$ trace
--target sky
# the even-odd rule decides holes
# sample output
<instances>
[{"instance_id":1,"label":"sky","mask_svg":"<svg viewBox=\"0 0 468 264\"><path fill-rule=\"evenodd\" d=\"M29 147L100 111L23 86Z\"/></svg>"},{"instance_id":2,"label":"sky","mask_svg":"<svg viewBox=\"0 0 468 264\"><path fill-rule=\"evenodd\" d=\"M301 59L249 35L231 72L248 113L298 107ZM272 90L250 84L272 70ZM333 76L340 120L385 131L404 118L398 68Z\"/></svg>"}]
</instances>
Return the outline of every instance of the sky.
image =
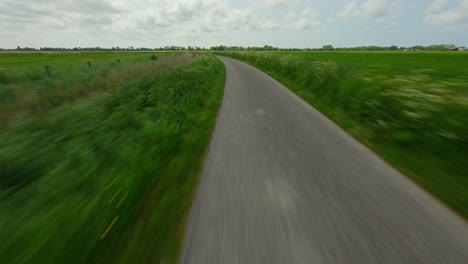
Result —
<instances>
[{"instance_id":1,"label":"sky","mask_svg":"<svg viewBox=\"0 0 468 264\"><path fill-rule=\"evenodd\" d=\"M151 48L169 45L210 47L218 45L237 46L258 46L269 45L285 48L316 48L330 44L336 47L346 47L371 45L388 46L392 45L403 46L442 44L453 44L461 46L468 46L468 0L303 0L126 0L0 0L0 48L33 47L146 47Z\"/></svg>"}]
</instances>

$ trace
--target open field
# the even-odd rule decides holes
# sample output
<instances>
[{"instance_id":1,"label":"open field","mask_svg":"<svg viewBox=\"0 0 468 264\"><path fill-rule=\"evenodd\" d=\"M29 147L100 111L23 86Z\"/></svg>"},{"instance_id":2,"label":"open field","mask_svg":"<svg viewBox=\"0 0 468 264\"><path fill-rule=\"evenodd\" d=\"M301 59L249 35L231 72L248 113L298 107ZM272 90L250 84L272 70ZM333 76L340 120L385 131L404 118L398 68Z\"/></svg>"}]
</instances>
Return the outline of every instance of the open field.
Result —
<instances>
[{"instance_id":1,"label":"open field","mask_svg":"<svg viewBox=\"0 0 468 264\"><path fill-rule=\"evenodd\" d=\"M115 53L97 54L50 53L46 54L0 54L0 107L3 114L0 129L0 235L3 239L0 249L0 257L4 263L98 263L104 261L113 263L124 262L146 263L153 262L175 262L178 256L187 214L223 93L225 73L223 64L213 57L185 55L164 57L172 54ZM53 76L47 77L43 67L44 63L51 66ZM152 54L159 57L156 62L151 59ZM75 95L77 87L85 89ZM118 57L122 60L120 66L115 62ZM92 60L92 69L85 63Z\"/></svg>"},{"instance_id":2,"label":"open field","mask_svg":"<svg viewBox=\"0 0 468 264\"><path fill-rule=\"evenodd\" d=\"M174 60L167 61L167 57L172 57L176 53L133 52L120 53L112 52L105 53L95 52L86 52L82 53L74 52L61 53L57 52L47 52L43 53L0 53L0 122L20 118L25 115L51 109L66 103L73 102L90 94L110 89L130 80L141 77L149 76L172 64L177 65ZM187 58L179 56L181 63ZM48 74L44 66L48 66Z\"/></svg>"},{"instance_id":3,"label":"open field","mask_svg":"<svg viewBox=\"0 0 468 264\"><path fill-rule=\"evenodd\" d=\"M352 135L369 146L376 152L415 181L434 194L466 218L468 213L468 137L468 53L451 53L447 52L421 53L381 52L220 52L219 55L236 58L249 63L261 69L280 81L301 97L328 116Z\"/></svg>"}]
</instances>

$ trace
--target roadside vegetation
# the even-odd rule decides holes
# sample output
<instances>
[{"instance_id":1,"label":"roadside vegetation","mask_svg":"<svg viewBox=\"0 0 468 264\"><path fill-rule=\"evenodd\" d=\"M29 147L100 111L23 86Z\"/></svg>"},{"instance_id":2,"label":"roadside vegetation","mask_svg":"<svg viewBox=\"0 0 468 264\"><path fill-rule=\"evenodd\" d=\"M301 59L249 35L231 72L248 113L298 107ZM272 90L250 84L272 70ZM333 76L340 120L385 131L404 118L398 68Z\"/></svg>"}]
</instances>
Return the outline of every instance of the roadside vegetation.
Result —
<instances>
[{"instance_id":1,"label":"roadside vegetation","mask_svg":"<svg viewBox=\"0 0 468 264\"><path fill-rule=\"evenodd\" d=\"M4 263L95 263L103 262L120 263L175 263L177 259L192 198L223 94L225 73L223 64L213 57L204 55L194 56L189 54L97 53L83 54L53 53L49 54L1 54L0 77L0 107L2 115L0 135L0 235L2 242L0 257ZM51 65L52 77L47 76L42 65ZM90 68L86 62L92 59L93 63ZM9 55L12 64L7 65Z\"/></svg>"},{"instance_id":2,"label":"roadside vegetation","mask_svg":"<svg viewBox=\"0 0 468 264\"><path fill-rule=\"evenodd\" d=\"M467 219L468 215L468 53L433 52L429 53L364 52L219 52L217 54L242 60L259 68L277 79L337 123L357 139L369 146L376 152L415 181L434 194Z\"/></svg>"},{"instance_id":3,"label":"roadside vegetation","mask_svg":"<svg viewBox=\"0 0 468 264\"><path fill-rule=\"evenodd\" d=\"M21 118L29 114L52 109L58 106L75 101L94 93L98 93L111 89L136 78L151 76L168 67L175 67L188 61L190 57L188 53L184 56L173 56L177 53L84 53L71 52L67 53L0 53L0 122Z\"/></svg>"}]
</instances>

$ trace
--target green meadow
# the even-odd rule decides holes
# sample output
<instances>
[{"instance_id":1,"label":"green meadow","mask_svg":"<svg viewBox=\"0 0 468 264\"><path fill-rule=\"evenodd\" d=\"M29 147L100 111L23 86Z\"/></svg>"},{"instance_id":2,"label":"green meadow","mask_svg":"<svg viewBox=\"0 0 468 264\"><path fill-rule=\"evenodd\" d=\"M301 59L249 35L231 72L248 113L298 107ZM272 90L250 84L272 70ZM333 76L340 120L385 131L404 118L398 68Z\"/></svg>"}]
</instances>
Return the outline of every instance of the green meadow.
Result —
<instances>
[{"instance_id":1,"label":"green meadow","mask_svg":"<svg viewBox=\"0 0 468 264\"><path fill-rule=\"evenodd\" d=\"M156 53L136 52L132 53L100 52L71 52L63 53L57 52L11 53L5 52L0 54L0 122L17 119L29 114L51 109L66 103L75 101L92 93L98 93L115 87L129 80L146 76L150 76L165 67L166 58L175 54L173 53ZM168 63L177 64L173 60Z\"/></svg>"},{"instance_id":2,"label":"green meadow","mask_svg":"<svg viewBox=\"0 0 468 264\"><path fill-rule=\"evenodd\" d=\"M96 263L104 262L159 263L176 262L179 254L187 216L206 150L209 142L223 94L225 74L223 63L208 55L162 53L0 53L0 109L2 114L0 123L0 235L2 242L0 257L4 263ZM50 77L45 70L44 65L50 66Z\"/></svg>"}]
</instances>

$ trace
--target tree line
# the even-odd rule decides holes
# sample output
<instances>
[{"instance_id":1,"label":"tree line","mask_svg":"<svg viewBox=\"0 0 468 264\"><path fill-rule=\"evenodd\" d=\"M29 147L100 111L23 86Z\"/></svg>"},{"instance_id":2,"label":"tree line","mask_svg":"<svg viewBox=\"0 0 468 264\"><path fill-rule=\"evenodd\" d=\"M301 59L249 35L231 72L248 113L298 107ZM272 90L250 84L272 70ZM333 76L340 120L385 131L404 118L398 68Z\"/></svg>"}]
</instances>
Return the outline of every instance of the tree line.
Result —
<instances>
[{"instance_id":1,"label":"tree line","mask_svg":"<svg viewBox=\"0 0 468 264\"><path fill-rule=\"evenodd\" d=\"M206 48L197 46L186 46L188 47L181 46L177 46L171 45L173 46L168 46L152 48L140 47L135 47L131 46L127 47L117 47L119 46L109 48L95 47L75 47L71 48L61 47L42 47L38 48L24 47L17 46L17 48L12 49L8 49L0 48L0 51L172 51L195 50L206 50Z\"/></svg>"},{"instance_id":2,"label":"tree line","mask_svg":"<svg viewBox=\"0 0 468 264\"><path fill-rule=\"evenodd\" d=\"M268 45L261 47L254 47L232 46L216 46L209 48L212 50L221 51L225 50L230 51L238 51L242 50L253 51L395 51L399 50L402 51L406 50L415 51L421 51L425 50L430 51L444 51L456 47L454 44L433 44L435 45L424 46L418 45L406 47L399 47L395 45L389 46L369 46L347 47L333 47L333 45L325 45L321 48L281 48L275 47Z\"/></svg>"},{"instance_id":3,"label":"tree line","mask_svg":"<svg viewBox=\"0 0 468 264\"><path fill-rule=\"evenodd\" d=\"M259 46L227 46L221 45L208 48L196 46L168 46L152 48L140 47L135 47L131 46L127 47L113 47L109 48L95 47L76 47L72 48L58 47L42 47L38 48L24 47L19 46L14 49L4 49L0 48L0 51L80 51L186 51L184 50L195 51L197 50L202 51L208 50L219 51L239 51L243 50L248 51L399 51L444 51L456 47L454 44L436 44L434 45L424 46L418 45L407 47L399 47L395 45L389 46L372 46L346 47L335 47L332 45L325 45L321 48L280 48L269 45Z\"/></svg>"}]
</instances>

